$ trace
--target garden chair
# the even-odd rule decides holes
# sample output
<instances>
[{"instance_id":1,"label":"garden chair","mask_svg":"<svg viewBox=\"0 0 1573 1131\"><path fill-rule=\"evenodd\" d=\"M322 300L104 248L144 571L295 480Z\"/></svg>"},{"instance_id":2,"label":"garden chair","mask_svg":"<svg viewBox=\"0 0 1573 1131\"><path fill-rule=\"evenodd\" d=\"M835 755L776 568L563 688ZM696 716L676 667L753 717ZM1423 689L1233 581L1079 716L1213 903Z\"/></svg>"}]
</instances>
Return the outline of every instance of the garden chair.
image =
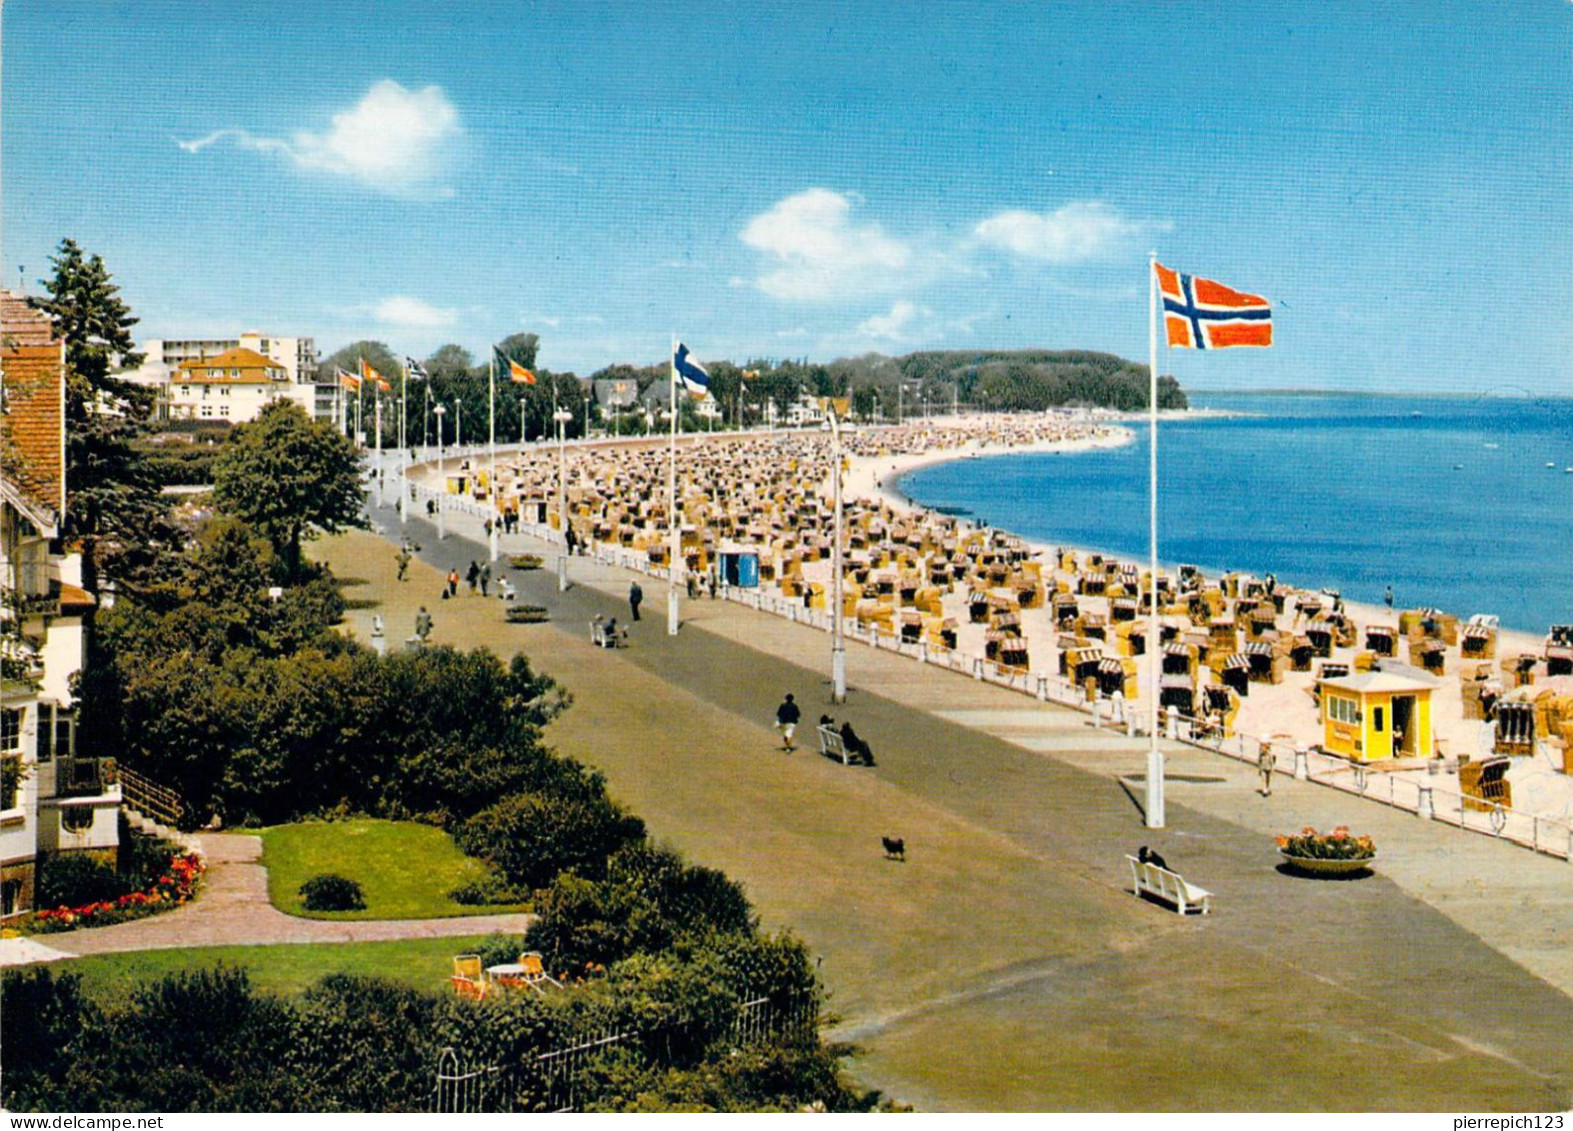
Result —
<instances>
[{"instance_id":1,"label":"garden chair","mask_svg":"<svg viewBox=\"0 0 1573 1131\"><path fill-rule=\"evenodd\" d=\"M450 979L458 997L479 1000L485 997L487 986L483 976L482 960L478 954L462 954L454 958L454 972Z\"/></svg>"},{"instance_id":2,"label":"garden chair","mask_svg":"<svg viewBox=\"0 0 1573 1131\"><path fill-rule=\"evenodd\" d=\"M520 955L519 962L522 971L520 980L540 992L544 993L541 983L548 983L562 989L562 984L545 972L541 954L537 952L527 952Z\"/></svg>"}]
</instances>

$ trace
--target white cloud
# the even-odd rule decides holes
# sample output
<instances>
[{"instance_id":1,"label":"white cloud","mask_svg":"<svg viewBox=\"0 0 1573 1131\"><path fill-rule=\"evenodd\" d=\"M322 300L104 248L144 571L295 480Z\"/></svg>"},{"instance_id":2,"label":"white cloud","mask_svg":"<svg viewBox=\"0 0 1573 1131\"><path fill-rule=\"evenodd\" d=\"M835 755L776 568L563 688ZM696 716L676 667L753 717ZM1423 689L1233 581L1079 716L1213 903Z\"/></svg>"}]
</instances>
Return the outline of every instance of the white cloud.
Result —
<instances>
[{"instance_id":1,"label":"white cloud","mask_svg":"<svg viewBox=\"0 0 1573 1131\"><path fill-rule=\"evenodd\" d=\"M369 312L377 321L388 325L412 328L439 328L453 325L457 320L457 312L451 309L439 308L413 297L394 294L371 307Z\"/></svg>"},{"instance_id":2,"label":"white cloud","mask_svg":"<svg viewBox=\"0 0 1573 1131\"><path fill-rule=\"evenodd\" d=\"M912 302L905 300L897 300L888 314L872 316L857 327L855 332L857 336L889 341L903 341L903 332L912 322L918 313L918 309Z\"/></svg>"},{"instance_id":3,"label":"white cloud","mask_svg":"<svg viewBox=\"0 0 1573 1131\"><path fill-rule=\"evenodd\" d=\"M823 188L812 188L785 198L749 221L740 234L742 242L770 257L776 267L754 280L754 285L770 296L789 301L826 301L843 296L890 289L903 283L914 258L910 245L886 235L877 223L854 224L851 217L855 197Z\"/></svg>"},{"instance_id":4,"label":"white cloud","mask_svg":"<svg viewBox=\"0 0 1573 1131\"><path fill-rule=\"evenodd\" d=\"M975 226L974 235L983 243L1027 259L1060 264L1083 262L1118 253L1143 232L1168 229L1168 225L1131 220L1109 205L1099 201L1074 201L1052 212L1043 214L1022 210L1007 210L989 217Z\"/></svg>"},{"instance_id":5,"label":"white cloud","mask_svg":"<svg viewBox=\"0 0 1573 1131\"><path fill-rule=\"evenodd\" d=\"M247 149L280 156L299 169L349 177L373 189L393 195L411 197L452 196L452 189L440 183L452 165L457 145L464 133L457 111L435 84L413 92L386 78L373 85L357 105L334 115L326 132L297 130L286 139L255 135L244 129L220 129L196 140L178 142L183 151L194 154L224 139Z\"/></svg>"}]
</instances>

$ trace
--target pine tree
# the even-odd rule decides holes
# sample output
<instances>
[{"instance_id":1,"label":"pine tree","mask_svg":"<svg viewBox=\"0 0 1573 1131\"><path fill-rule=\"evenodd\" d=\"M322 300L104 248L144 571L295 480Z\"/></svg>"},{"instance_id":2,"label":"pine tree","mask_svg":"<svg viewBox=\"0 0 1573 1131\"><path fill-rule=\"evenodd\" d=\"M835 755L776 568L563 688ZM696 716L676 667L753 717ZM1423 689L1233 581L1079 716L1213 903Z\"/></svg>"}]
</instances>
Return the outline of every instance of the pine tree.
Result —
<instances>
[{"instance_id":1,"label":"pine tree","mask_svg":"<svg viewBox=\"0 0 1573 1131\"><path fill-rule=\"evenodd\" d=\"M54 277L43 281L48 297L34 300L34 305L49 314L66 346L67 509L66 534L82 543L84 583L96 589L100 573L134 588L154 564L161 549L176 539L156 484L130 442L145 431L154 406L153 392L112 376L112 368L140 364L129 329L136 324L100 255L87 256L74 240L66 238L51 261Z\"/></svg>"}]
</instances>

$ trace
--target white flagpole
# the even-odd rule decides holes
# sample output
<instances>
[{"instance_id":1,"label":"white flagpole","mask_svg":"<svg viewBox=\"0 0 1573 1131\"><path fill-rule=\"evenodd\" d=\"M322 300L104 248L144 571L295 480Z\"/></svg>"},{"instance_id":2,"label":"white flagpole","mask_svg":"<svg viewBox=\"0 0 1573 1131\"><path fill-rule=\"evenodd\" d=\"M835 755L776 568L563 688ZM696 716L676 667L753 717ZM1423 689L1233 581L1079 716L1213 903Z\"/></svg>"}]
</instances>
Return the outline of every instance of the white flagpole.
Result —
<instances>
[{"instance_id":1,"label":"white flagpole","mask_svg":"<svg viewBox=\"0 0 1573 1131\"><path fill-rule=\"evenodd\" d=\"M495 345L491 352L492 359L490 367L489 396L489 477L487 497L492 511L488 524L489 558L493 563L499 559L499 542L498 521L499 517L496 458L495 402L496 398L495 365L496 351Z\"/></svg>"},{"instance_id":2,"label":"white flagpole","mask_svg":"<svg viewBox=\"0 0 1573 1131\"><path fill-rule=\"evenodd\" d=\"M407 512L409 496L406 436L408 365L408 358L403 370L401 385L401 395L398 432L399 442L398 464L400 471L398 486L400 493L398 511L401 525L407 521Z\"/></svg>"},{"instance_id":3,"label":"white flagpole","mask_svg":"<svg viewBox=\"0 0 1573 1131\"><path fill-rule=\"evenodd\" d=\"M1149 483L1150 499L1150 604L1147 648L1151 701L1150 736L1146 776L1146 826L1151 828L1165 827L1163 757L1158 744L1161 653L1158 606L1158 450L1157 409L1157 297L1156 252L1151 252L1149 258L1149 415L1150 449Z\"/></svg>"},{"instance_id":4,"label":"white flagpole","mask_svg":"<svg viewBox=\"0 0 1573 1131\"><path fill-rule=\"evenodd\" d=\"M384 502L383 489L384 463L384 454L382 448L382 397L379 385L374 406L376 460L376 491L377 505L381 506Z\"/></svg>"},{"instance_id":5,"label":"white flagpole","mask_svg":"<svg viewBox=\"0 0 1573 1131\"><path fill-rule=\"evenodd\" d=\"M670 376L669 387L670 432L668 482L668 517L671 533L668 604L668 635L676 635L679 628L679 596L677 586L678 563L681 552L681 528L677 513L676 488L676 456L677 410L676 390L677 384L676 355L677 341L673 334L669 359Z\"/></svg>"}]
</instances>

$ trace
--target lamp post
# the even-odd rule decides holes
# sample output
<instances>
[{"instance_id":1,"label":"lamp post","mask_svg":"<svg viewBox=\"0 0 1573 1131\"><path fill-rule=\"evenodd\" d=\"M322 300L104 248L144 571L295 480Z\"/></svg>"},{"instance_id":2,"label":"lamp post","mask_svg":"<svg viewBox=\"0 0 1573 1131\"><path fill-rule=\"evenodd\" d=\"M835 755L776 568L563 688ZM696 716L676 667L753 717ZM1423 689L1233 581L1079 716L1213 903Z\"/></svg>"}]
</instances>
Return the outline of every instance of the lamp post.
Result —
<instances>
[{"instance_id":1,"label":"lamp post","mask_svg":"<svg viewBox=\"0 0 1573 1131\"><path fill-rule=\"evenodd\" d=\"M522 452L526 436L526 412L527 398L522 397L519 399L520 419L520 447Z\"/></svg>"},{"instance_id":2,"label":"lamp post","mask_svg":"<svg viewBox=\"0 0 1573 1131\"><path fill-rule=\"evenodd\" d=\"M565 591L568 587L567 572L567 542L569 522L566 506L566 474L565 433L566 423L573 421L573 414L568 409L559 409L552 414L557 427L558 453L558 508L559 518L565 543L564 552L559 558L559 568L558 573L559 591Z\"/></svg>"},{"instance_id":3,"label":"lamp post","mask_svg":"<svg viewBox=\"0 0 1573 1131\"><path fill-rule=\"evenodd\" d=\"M456 399L454 408L456 419L456 437L455 446L462 450L462 402Z\"/></svg>"},{"instance_id":4,"label":"lamp post","mask_svg":"<svg viewBox=\"0 0 1573 1131\"><path fill-rule=\"evenodd\" d=\"M439 402L433 409L436 420L439 472L439 491L437 501L438 535L439 541L445 539L445 514L444 497L446 490L443 432L443 417L446 412L446 407Z\"/></svg>"}]
</instances>

